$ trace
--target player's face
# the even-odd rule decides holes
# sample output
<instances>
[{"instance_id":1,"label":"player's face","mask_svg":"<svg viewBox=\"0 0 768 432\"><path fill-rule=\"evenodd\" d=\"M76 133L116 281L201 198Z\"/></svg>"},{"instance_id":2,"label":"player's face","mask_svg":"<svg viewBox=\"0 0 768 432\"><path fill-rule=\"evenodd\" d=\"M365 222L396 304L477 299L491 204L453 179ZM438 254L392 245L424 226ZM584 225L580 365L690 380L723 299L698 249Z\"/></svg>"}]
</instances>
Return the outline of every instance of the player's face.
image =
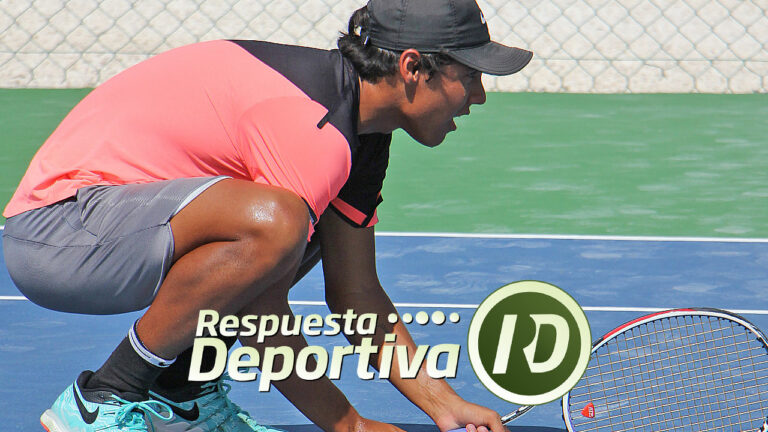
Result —
<instances>
[{"instance_id":1,"label":"player's face","mask_svg":"<svg viewBox=\"0 0 768 432\"><path fill-rule=\"evenodd\" d=\"M408 123L404 128L415 140L427 146L432 147L439 145L444 139L446 134L456 129L455 118L462 115L469 115L471 104L483 104L487 98L481 79L481 73L464 65L454 63L445 66L428 81L424 78L420 80L413 94L413 99L407 114Z\"/></svg>"}]
</instances>

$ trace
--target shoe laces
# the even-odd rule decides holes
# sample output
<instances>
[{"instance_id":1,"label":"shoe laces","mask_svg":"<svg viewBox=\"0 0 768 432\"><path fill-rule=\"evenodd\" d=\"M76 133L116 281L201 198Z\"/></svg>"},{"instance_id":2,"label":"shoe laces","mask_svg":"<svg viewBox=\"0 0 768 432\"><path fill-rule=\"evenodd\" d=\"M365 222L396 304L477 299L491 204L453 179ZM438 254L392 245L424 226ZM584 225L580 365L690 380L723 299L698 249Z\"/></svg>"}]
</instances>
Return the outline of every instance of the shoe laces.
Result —
<instances>
[{"instance_id":1,"label":"shoe laces","mask_svg":"<svg viewBox=\"0 0 768 432\"><path fill-rule=\"evenodd\" d=\"M126 431L147 431L147 427L144 414L153 415L165 420L170 420L173 415L169 406L163 402L152 400L137 402L130 402L116 396L112 396L113 401L119 405L118 409L114 411L114 415L115 423L102 427L96 430L102 430L111 428L117 426ZM164 411L164 414L158 411Z\"/></svg>"},{"instance_id":2,"label":"shoe laces","mask_svg":"<svg viewBox=\"0 0 768 432\"><path fill-rule=\"evenodd\" d=\"M274 432L276 429L271 429L263 425L257 423L246 413L241 412L236 415L252 429L256 432Z\"/></svg>"},{"instance_id":3,"label":"shoe laces","mask_svg":"<svg viewBox=\"0 0 768 432\"><path fill-rule=\"evenodd\" d=\"M247 424L250 428L256 432L268 432L275 431L257 423L251 418L249 413L233 402L227 395L231 390L233 386L228 382L235 381L225 372L218 381L204 385L204 387L214 388L217 395L215 399L220 401L221 406L226 410L226 414L221 424L225 424L230 419L238 419Z\"/></svg>"}]
</instances>

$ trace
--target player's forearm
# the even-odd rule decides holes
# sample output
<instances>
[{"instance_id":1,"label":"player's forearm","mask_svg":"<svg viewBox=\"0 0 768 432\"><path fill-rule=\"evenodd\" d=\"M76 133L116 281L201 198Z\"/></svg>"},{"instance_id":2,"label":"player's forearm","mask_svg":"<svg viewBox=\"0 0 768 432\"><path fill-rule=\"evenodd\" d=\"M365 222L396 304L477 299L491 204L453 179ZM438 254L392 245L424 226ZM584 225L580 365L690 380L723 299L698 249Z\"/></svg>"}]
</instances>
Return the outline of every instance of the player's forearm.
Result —
<instances>
[{"instance_id":1,"label":"player's forearm","mask_svg":"<svg viewBox=\"0 0 768 432\"><path fill-rule=\"evenodd\" d=\"M437 423L442 417L450 414L450 407L459 397L446 381L442 379L436 379L429 376L423 364L415 378L403 378L400 373L401 369L398 356L393 356L390 381L404 396L421 409ZM416 345L402 321L398 321L395 325L392 332L396 335L395 345L406 345L408 353L408 361L411 362L416 352ZM378 359L380 365L381 359Z\"/></svg>"},{"instance_id":2,"label":"player's forearm","mask_svg":"<svg viewBox=\"0 0 768 432\"><path fill-rule=\"evenodd\" d=\"M328 298L328 305L334 313L342 313L348 309L353 309L357 314L368 313L374 313L378 314L374 344L378 347L376 356L371 356L371 365L379 371L383 358L381 354L383 345L398 345L407 347L408 361L412 363L417 347L406 327L401 320L394 324L389 323L388 314L397 312L390 300L381 288L362 291L360 295L349 293L340 298ZM403 378L400 373L401 369L397 354L392 359L389 380L402 394L437 422L439 418L447 414L451 405L458 397L451 387L444 380L431 378L428 374L424 365L421 366L415 378ZM356 334L347 336L352 344L359 345L363 336ZM385 343L386 334L395 334L395 343Z\"/></svg>"},{"instance_id":3,"label":"player's forearm","mask_svg":"<svg viewBox=\"0 0 768 432\"><path fill-rule=\"evenodd\" d=\"M353 431L361 420L360 416L344 395L328 378L324 376L316 380L305 380L299 377L294 368L287 379L274 382L275 387L308 418L325 431L332 432ZM257 343L256 338L241 338L242 345L251 346L257 349L261 358L265 358L264 351L267 347L289 347L293 350L295 359L299 352L308 345L303 336L286 336L279 333L274 336L266 338L263 343ZM262 305L264 311L254 310L253 313L270 313L280 315L291 315L292 311L286 304L278 308ZM316 366L314 357L310 356L307 360L307 370L314 370ZM274 370L282 370L282 357L275 357Z\"/></svg>"},{"instance_id":4,"label":"player's forearm","mask_svg":"<svg viewBox=\"0 0 768 432\"><path fill-rule=\"evenodd\" d=\"M313 381L304 380L292 373L290 377L284 380L274 383L276 388L309 419L323 430L329 432L346 432L356 430L356 426L362 419L338 388L326 377ZM310 368L315 366L309 364Z\"/></svg>"}]
</instances>

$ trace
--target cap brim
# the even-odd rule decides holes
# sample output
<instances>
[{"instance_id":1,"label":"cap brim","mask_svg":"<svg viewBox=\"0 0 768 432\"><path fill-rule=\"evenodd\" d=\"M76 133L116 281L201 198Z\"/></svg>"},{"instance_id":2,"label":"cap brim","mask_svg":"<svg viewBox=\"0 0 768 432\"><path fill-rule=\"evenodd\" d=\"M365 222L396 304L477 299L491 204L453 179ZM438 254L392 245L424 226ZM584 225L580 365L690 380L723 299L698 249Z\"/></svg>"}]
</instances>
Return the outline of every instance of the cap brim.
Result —
<instances>
[{"instance_id":1,"label":"cap brim","mask_svg":"<svg viewBox=\"0 0 768 432\"><path fill-rule=\"evenodd\" d=\"M510 47L494 42L489 43L476 47L459 50L452 50L445 53L457 61L465 65L482 72L493 75L507 75L516 73L523 69L531 60L533 56L532 52L520 48Z\"/></svg>"}]
</instances>

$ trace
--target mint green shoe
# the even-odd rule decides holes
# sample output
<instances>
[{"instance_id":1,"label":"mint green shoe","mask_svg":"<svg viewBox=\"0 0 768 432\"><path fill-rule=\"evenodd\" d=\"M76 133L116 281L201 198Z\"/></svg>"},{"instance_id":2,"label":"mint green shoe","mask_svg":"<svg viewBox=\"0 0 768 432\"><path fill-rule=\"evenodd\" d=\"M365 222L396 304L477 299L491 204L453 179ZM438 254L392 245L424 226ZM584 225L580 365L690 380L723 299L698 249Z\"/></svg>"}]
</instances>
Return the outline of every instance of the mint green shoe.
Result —
<instances>
[{"instance_id":1,"label":"mint green shoe","mask_svg":"<svg viewBox=\"0 0 768 432\"><path fill-rule=\"evenodd\" d=\"M256 423L249 414L229 399L228 394L232 387L227 381L232 381L226 373L219 380L203 385L203 390L196 398L181 402L173 401L163 397L155 392L150 391L150 397L169 406L174 414L172 419L153 420L154 432L286 432L279 429L272 428Z\"/></svg>"},{"instance_id":2,"label":"mint green shoe","mask_svg":"<svg viewBox=\"0 0 768 432\"><path fill-rule=\"evenodd\" d=\"M42 426L49 432L153 432L152 426L146 422L147 418L155 416L161 419L172 419L172 414L170 407L161 402L154 400L150 400L142 402L130 402L104 391L94 392L91 399L97 398L98 402L92 402L84 398L81 390L81 386L87 378L89 372L87 371L80 375L75 383L69 387L57 398L52 407L44 412L40 419Z\"/></svg>"}]
</instances>

